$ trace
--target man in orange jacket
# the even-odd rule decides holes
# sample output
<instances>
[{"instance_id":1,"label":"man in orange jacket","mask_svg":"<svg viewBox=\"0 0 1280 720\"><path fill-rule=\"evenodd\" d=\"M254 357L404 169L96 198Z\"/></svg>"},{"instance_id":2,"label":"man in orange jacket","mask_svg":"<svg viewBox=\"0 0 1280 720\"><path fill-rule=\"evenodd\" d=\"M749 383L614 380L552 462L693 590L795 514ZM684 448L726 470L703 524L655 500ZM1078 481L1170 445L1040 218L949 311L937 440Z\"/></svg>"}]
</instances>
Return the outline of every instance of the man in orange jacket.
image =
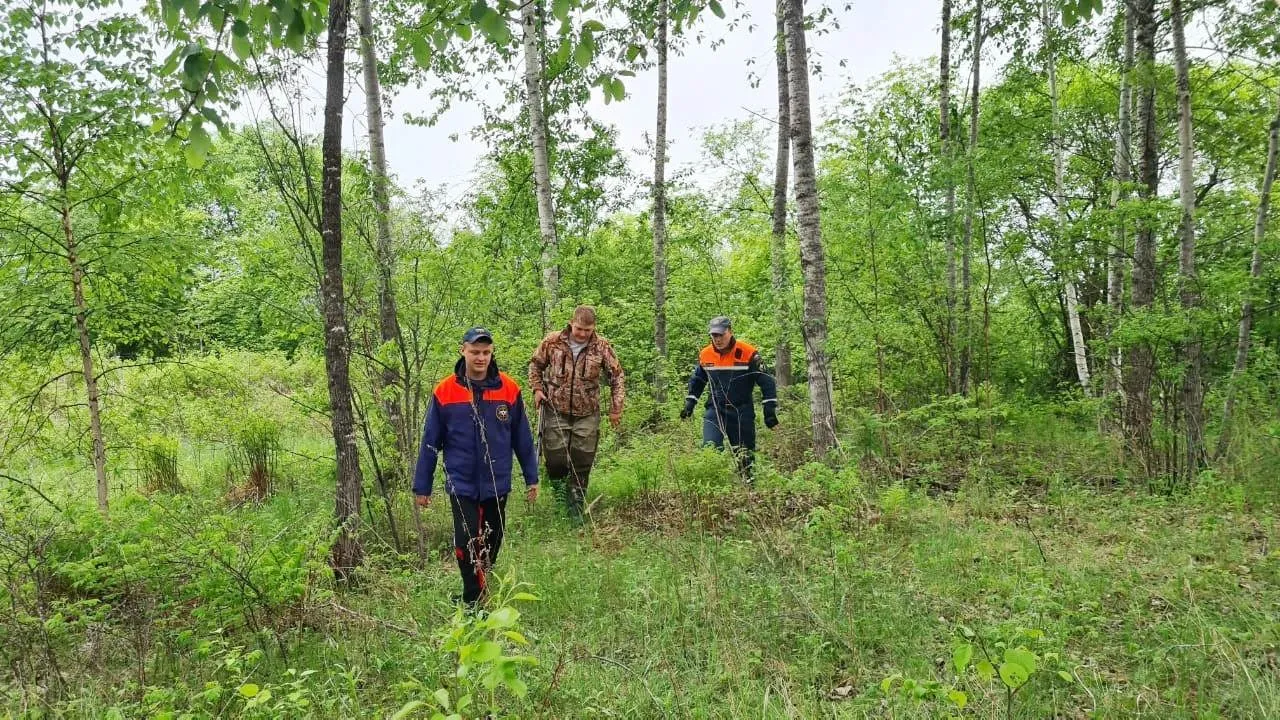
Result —
<instances>
[{"instance_id":1,"label":"man in orange jacket","mask_svg":"<svg viewBox=\"0 0 1280 720\"><path fill-rule=\"evenodd\" d=\"M705 388L711 387L703 419L702 434L704 443L722 449L727 441L735 454L740 472L747 482L751 482L756 436L753 390L758 386L763 396L762 406L765 424L770 430L778 425L776 384L773 376L766 371L756 347L734 337L729 317L719 316L709 322L710 344L703 348L689 382L688 395L680 416L682 420L691 417L697 402Z\"/></svg>"}]
</instances>

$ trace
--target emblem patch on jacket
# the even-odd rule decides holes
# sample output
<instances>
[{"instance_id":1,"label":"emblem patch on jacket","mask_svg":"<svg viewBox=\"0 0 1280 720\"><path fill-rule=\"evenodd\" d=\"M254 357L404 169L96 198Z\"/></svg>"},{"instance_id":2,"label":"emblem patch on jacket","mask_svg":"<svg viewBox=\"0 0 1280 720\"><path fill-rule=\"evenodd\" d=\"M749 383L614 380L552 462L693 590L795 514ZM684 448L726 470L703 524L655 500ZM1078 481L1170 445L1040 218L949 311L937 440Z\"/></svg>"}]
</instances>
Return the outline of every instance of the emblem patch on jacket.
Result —
<instances>
[{"instance_id":1,"label":"emblem patch on jacket","mask_svg":"<svg viewBox=\"0 0 1280 720\"><path fill-rule=\"evenodd\" d=\"M495 410L497 419L502 422L508 422L510 417L510 406L504 403L496 406Z\"/></svg>"}]
</instances>

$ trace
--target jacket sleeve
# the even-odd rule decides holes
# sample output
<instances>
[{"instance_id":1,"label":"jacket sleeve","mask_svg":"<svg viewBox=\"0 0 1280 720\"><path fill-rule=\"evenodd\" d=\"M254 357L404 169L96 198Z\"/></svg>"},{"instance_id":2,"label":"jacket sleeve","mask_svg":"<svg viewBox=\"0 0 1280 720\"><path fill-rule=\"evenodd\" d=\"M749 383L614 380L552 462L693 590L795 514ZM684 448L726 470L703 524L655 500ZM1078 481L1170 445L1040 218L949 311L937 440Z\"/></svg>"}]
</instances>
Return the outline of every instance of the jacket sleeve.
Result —
<instances>
[{"instance_id":1,"label":"jacket sleeve","mask_svg":"<svg viewBox=\"0 0 1280 720\"><path fill-rule=\"evenodd\" d=\"M685 403L685 409L686 413L691 412L704 390L708 382L708 375L700 363L696 365L688 385L688 391Z\"/></svg>"},{"instance_id":2,"label":"jacket sleeve","mask_svg":"<svg viewBox=\"0 0 1280 720\"><path fill-rule=\"evenodd\" d=\"M624 405L625 391L624 371L611 345L605 341L603 361L608 374L611 391L611 401L610 414L621 414Z\"/></svg>"},{"instance_id":3,"label":"jacket sleeve","mask_svg":"<svg viewBox=\"0 0 1280 720\"><path fill-rule=\"evenodd\" d=\"M752 356L749 362L749 369L756 384L761 390L763 398L762 408L766 424L769 428L777 424L777 393L775 377L764 368L758 352Z\"/></svg>"},{"instance_id":4,"label":"jacket sleeve","mask_svg":"<svg viewBox=\"0 0 1280 720\"><path fill-rule=\"evenodd\" d=\"M543 374L549 363L549 353L548 342L545 338L537 348L529 363L528 370L529 387L535 393L539 391L546 392Z\"/></svg>"},{"instance_id":5,"label":"jacket sleeve","mask_svg":"<svg viewBox=\"0 0 1280 720\"><path fill-rule=\"evenodd\" d=\"M538 460L533 437L523 401L523 397L518 394L512 408L512 446L518 461L522 469L526 485L530 486L538 484Z\"/></svg>"},{"instance_id":6,"label":"jacket sleeve","mask_svg":"<svg viewBox=\"0 0 1280 720\"><path fill-rule=\"evenodd\" d=\"M441 451L445 435L442 415L438 401L433 395L430 401L418 458L413 479L413 491L415 495L431 495L433 487L433 480L437 462L437 458Z\"/></svg>"}]
</instances>

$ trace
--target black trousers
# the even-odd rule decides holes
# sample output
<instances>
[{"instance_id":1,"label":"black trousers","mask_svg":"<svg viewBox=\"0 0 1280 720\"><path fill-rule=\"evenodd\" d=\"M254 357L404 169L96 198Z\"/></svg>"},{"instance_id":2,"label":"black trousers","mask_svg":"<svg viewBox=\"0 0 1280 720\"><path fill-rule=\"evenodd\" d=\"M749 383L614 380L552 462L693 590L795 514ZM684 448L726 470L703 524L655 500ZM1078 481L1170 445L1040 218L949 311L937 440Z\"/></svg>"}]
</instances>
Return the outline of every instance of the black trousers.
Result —
<instances>
[{"instance_id":1,"label":"black trousers","mask_svg":"<svg viewBox=\"0 0 1280 720\"><path fill-rule=\"evenodd\" d=\"M455 554L461 575L463 586L462 601L474 605L481 599L486 587L486 574L495 563L503 541L507 495L481 501L475 499L449 495L453 518Z\"/></svg>"}]
</instances>

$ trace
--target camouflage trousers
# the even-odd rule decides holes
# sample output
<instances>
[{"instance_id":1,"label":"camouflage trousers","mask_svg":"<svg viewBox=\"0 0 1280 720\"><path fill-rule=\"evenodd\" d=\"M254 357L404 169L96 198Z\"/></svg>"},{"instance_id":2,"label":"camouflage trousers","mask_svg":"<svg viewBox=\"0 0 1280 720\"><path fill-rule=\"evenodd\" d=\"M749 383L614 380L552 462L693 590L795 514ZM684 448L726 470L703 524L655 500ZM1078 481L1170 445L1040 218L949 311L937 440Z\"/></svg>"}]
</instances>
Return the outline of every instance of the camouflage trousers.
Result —
<instances>
[{"instance_id":1,"label":"camouflage trousers","mask_svg":"<svg viewBox=\"0 0 1280 720\"><path fill-rule=\"evenodd\" d=\"M588 416L578 417L562 414L544 405L540 412L539 432L548 478L553 490L575 518L581 518L592 466L594 462L599 442L601 417L598 413Z\"/></svg>"}]
</instances>

